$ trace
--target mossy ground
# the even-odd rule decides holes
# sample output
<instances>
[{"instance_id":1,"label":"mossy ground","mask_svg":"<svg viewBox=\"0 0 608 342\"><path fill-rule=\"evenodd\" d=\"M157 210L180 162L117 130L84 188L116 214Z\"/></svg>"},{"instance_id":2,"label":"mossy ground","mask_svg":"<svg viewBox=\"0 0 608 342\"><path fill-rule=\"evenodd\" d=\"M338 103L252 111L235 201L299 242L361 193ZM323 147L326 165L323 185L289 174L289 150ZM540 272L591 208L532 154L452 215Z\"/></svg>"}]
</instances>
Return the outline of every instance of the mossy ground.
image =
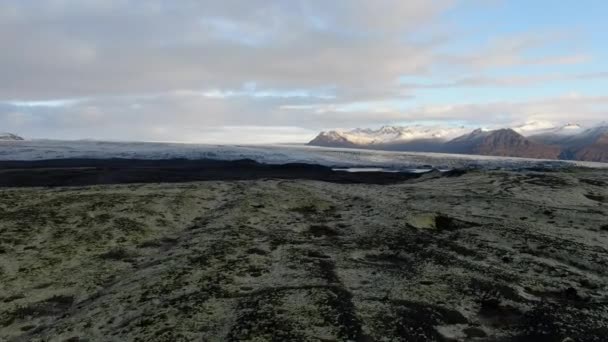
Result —
<instances>
[{"instance_id":1,"label":"mossy ground","mask_svg":"<svg viewBox=\"0 0 608 342\"><path fill-rule=\"evenodd\" d=\"M50 189L34 188L0 190L0 340L17 341L125 341L223 341L227 340L274 341L562 341L569 337L577 341L602 341L608 334L608 208L607 172L580 169L561 173L472 172L458 177L423 180L388 186L335 184L312 181L259 181L100 186Z\"/></svg>"}]
</instances>

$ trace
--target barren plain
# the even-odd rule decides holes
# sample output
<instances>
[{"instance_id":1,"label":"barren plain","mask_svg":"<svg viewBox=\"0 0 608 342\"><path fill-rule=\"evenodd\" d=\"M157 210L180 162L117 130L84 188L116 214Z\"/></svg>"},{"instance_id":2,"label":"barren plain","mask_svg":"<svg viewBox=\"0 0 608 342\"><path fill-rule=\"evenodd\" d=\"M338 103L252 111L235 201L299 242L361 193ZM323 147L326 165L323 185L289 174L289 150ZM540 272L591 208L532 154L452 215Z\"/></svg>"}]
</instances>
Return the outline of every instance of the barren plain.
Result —
<instances>
[{"instance_id":1,"label":"barren plain","mask_svg":"<svg viewBox=\"0 0 608 342\"><path fill-rule=\"evenodd\" d=\"M552 172L516 171L470 171L447 178L435 173L393 184L341 184L312 180L274 179L53 187L0 188L0 341L491 341L605 341L608 337L608 171L575 168Z\"/></svg>"}]
</instances>

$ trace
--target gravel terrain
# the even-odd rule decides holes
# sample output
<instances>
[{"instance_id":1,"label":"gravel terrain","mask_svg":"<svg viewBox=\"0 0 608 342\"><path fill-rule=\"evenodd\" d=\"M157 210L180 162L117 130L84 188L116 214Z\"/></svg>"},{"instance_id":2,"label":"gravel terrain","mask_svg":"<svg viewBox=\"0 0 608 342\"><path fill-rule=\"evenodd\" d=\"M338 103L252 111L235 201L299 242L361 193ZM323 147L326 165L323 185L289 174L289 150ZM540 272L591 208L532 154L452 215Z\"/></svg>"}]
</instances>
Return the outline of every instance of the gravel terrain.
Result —
<instances>
[{"instance_id":1,"label":"gravel terrain","mask_svg":"<svg viewBox=\"0 0 608 342\"><path fill-rule=\"evenodd\" d=\"M173 184L130 184L43 188L0 188L0 341L561 341L605 341L608 334L608 173L604 170L574 169L553 172L473 171L447 178L434 173L392 185L342 184L310 180L265 179L237 181L209 181Z\"/></svg>"}]
</instances>

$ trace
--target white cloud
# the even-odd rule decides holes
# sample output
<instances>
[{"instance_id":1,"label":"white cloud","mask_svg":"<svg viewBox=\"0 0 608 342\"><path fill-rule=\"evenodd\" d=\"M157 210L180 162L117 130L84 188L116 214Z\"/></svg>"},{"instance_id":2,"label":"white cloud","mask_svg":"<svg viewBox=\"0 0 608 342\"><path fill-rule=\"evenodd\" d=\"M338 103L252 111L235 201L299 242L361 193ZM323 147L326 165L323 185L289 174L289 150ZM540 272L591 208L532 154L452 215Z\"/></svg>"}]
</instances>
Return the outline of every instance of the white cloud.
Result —
<instances>
[{"instance_id":1,"label":"white cloud","mask_svg":"<svg viewBox=\"0 0 608 342\"><path fill-rule=\"evenodd\" d=\"M403 1L381 0L372 4L363 0L311 1L190 1L170 2L158 0L142 2L128 1L47 1L33 3L13 1L1 3L0 12L11 13L3 24L0 36L3 52L0 56L0 74L4 75L0 89L0 99L37 100L41 99L166 91L177 89L238 88L244 83L253 81L266 88L312 88L332 86L348 89L362 83L371 82L386 88L401 74L425 72L430 66L431 48L408 42L408 35L430 24L452 2L443 0L428 1L422 0ZM310 18L329 22L325 29L312 24Z\"/></svg>"},{"instance_id":2,"label":"white cloud","mask_svg":"<svg viewBox=\"0 0 608 342\"><path fill-rule=\"evenodd\" d=\"M587 119L596 118L603 109L604 103L591 103L592 98L570 99L560 108L544 102L468 104L421 107L406 111L398 104L413 99L420 89L494 85L499 86L535 85L547 82L604 78L606 73L585 72L572 76L557 74L511 76L502 78L485 76L495 69L587 63L592 56L576 49L563 53L542 54L538 49L563 40L561 35L528 33L509 37L498 36L464 52L445 52L466 37L443 19L445 13L465 3L470 8L481 8L484 0L333 0L176 1L84 0L55 0L25 1L9 0L0 2L0 130L11 130L31 136L62 138L98 138L193 141L270 140L292 136L298 140L321 128L375 125L406 120L455 119L476 122L502 122L528 115L565 117L564 109L575 109ZM442 82L400 84L398 80L405 76L436 79L438 74ZM247 138L237 132L249 132Z\"/></svg>"},{"instance_id":3,"label":"white cloud","mask_svg":"<svg viewBox=\"0 0 608 342\"><path fill-rule=\"evenodd\" d=\"M420 117L436 120L462 120L470 122L480 122L486 125L497 127L517 124L533 120L559 122L577 122L583 124L592 124L608 117L608 96L588 96L577 94L567 94L562 96L529 101L509 101L478 103L466 103L438 106L424 106L404 113L404 119L413 119Z\"/></svg>"},{"instance_id":4,"label":"white cloud","mask_svg":"<svg viewBox=\"0 0 608 342\"><path fill-rule=\"evenodd\" d=\"M530 86L546 84L552 82L568 81L587 80L608 80L608 72L595 72L591 73L573 73L569 74L561 73L550 73L534 75L510 75L501 77L477 76L470 76L440 83L413 83L403 82L402 86L406 89L445 88L472 87L485 87L489 86L500 87L509 87Z\"/></svg>"}]
</instances>

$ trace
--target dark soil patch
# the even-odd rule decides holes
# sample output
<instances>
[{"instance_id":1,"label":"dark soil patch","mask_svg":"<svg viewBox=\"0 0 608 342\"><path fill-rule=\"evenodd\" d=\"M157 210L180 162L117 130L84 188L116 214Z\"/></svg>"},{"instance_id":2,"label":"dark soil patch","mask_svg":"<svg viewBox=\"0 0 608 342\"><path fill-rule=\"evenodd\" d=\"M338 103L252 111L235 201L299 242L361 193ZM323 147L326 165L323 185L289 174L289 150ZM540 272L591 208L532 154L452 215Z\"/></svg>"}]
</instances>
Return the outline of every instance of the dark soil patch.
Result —
<instances>
[{"instance_id":1,"label":"dark soil patch","mask_svg":"<svg viewBox=\"0 0 608 342\"><path fill-rule=\"evenodd\" d=\"M268 252L262 249L258 248L251 248L247 250L246 253L250 255L259 255L263 256L268 255Z\"/></svg>"},{"instance_id":2,"label":"dark soil patch","mask_svg":"<svg viewBox=\"0 0 608 342\"><path fill-rule=\"evenodd\" d=\"M326 259L331 259L331 257L320 252L312 250L308 250L306 253L306 256L311 258Z\"/></svg>"},{"instance_id":3,"label":"dark soil patch","mask_svg":"<svg viewBox=\"0 0 608 342\"><path fill-rule=\"evenodd\" d=\"M310 216L314 215L318 213L317 207L313 205L305 205L303 206L290 209L292 211L300 214L306 216Z\"/></svg>"},{"instance_id":4,"label":"dark soil patch","mask_svg":"<svg viewBox=\"0 0 608 342\"><path fill-rule=\"evenodd\" d=\"M369 254L365 256L365 259L371 262L378 263L385 265L387 264L391 265L400 266L410 266L414 263L410 258L402 254L398 253L380 253L378 254Z\"/></svg>"},{"instance_id":5,"label":"dark soil patch","mask_svg":"<svg viewBox=\"0 0 608 342\"><path fill-rule=\"evenodd\" d=\"M568 181L562 178L546 174L528 174L525 183L532 184L541 186L545 186L553 188L559 188L569 186L570 184Z\"/></svg>"},{"instance_id":6,"label":"dark soil patch","mask_svg":"<svg viewBox=\"0 0 608 342\"><path fill-rule=\"evenodd\" d=\"M443 307L408 301L394 301L392 304L396 315L395 322L395 335L406 341L413 341L417 342L430 341L442 341L446 340L436 331L435 326L447 324L468 324L467 320L459 311L448 309Z\"/></svg>"},{"instance_id":7,"label":"dark soil patch","mask_svg":"<svg viewBox=\"0 0 608 342\"><path fill-rule=\"evenodd\" d=\"M523 302L524 300L514 289L506 285L500 283L487 281L474 278L470 280L469 287L469 294L475 295L478 298L482 299L491 297L496 298L499 302L504 299L516 302Z\"/></svg>"},{"instance_id":8,"label":"dark soil patch","mask_svg":"<svg viewBox=\"0 0 608 342\"><path fill-rule=\"evenodd\" d=\"M168 249L174 246L178 243L178 239L174 238L166 237L162 238L143 242L136 247L141 248L155 248Z\"/></svg>"},{"instance_id":9,"label":"dark soil patch","mask_svg":"<svg viewBox=\"0 0 608 342\"><path fill-rule=\"evenodd\" d=\"M521 324L523 317L523 313L518 309L509 305L503 305L496 299L492 298L490 299L482 299L479 314L483 322L491 326L504 328L505 327L512 327Z\"/></svg>"},{"instance_id":10,"label":"dark soil patch","mask_svg":"<svg viewBox=\"0 0 608 342\"><path fill-rule=\"evenodd\" d=\"M576 307L584 307L588 305L589 299L580 295L578 290L572 287L568 287L561 290L555 291L546 291L542 292L536 291L532 291L533 294L543 299L544 300L571 306Z\"/></svg>"},{"instance_id":11,"label":"dark soil patch","mask_svg":"<svg viewBox=\"0 0 608 342\"><path fill-rule=\"evenodd\" d=\"M565 341L568 337L573 341L596 342L605 341L605 336L608 336L608 330L603 319L597 319L583 312L573 310L567 306L544 303L534 308L525 314L522 323L518 328L518 334L513 340L519 342L534 342Z\"/></svg>"},{"instance_id":12,"label":"dark soil patch","mask_svg":"<svg viewBox=\"0 0 608 342\"><path fill-rule=\"evenodd\" d=\"M100 258L108 260L121 261L131 261L134 256L135 258L136 254L124 248L117 247L99 255Z\"/></svg>"},{"instance_id":13,"label":"dark soil patch","mask_svg":"<svg viewBox=\"0 0 608 342\"><path fill-rule=\"evenodd\" d=\"M435 225L438 230L451 231L466 228L474 227L478 226L478 224L470 222L461 221L445 215L439 215L435 216Z\"/></svg>"},{"instance_id":14,"label":"dark soil patch","mask_svg":"<svg viewBox=\"0 0 608 342\"><path fill-rule=\"evenodd\" d=\"M313 237L321 238L322 237L335 237L339 235L338 231L330 227L323 225L311 225L308 231Z\"/></svg>"},{"instance_id":15,"label":"dark soil patch","mask_svg":"<svg viewBox=\"0 0 608 342\"><path fill-rule=\"evenodd\" d=\"M61 295L56 295L45 300L16 308L13 312L9 313L8 316L3 319L3 325L8 325L17 320L22 320L30 318L36 318L40 317L61 315L73 305L75 300L73 296Z\"/></svg>"},{"instance_id":16,"label":"dark soil patch","mask_svg":"<svg viewBox=\"0 0 608 342\"><path fill-rule=\"evenodd\" d=\"M363 334L361 323L357 316L355 307L353 301L353 295L342 284L335 271L335 263L330 260L320 260L319 264L321 275L329 285L336 285L330 289L332 294L327 297L327 303L331 309L326 314L326 320L330 321L334 321L338 328L340 340L351 341L367 341L367 337Z\"/></svg>"},{"instance_id":17,"label":"dark soil patch","mask_svg":"<svg viewBox=\"0 0 608 342\"><path fill-rule=\"evenodd\" d=\"M487 336L487 334L481 329L473 327L470 327L463 330L463 331L469 339L470 338L482 338Z\"/></svg>"},{"instance_id":18,"label":"dark soil patch","mask_svg":"<svg viewBox=\"0 0 608 342\"><path fill-rule=\"evenodd\" d=\"M597 202L604 203L608 202L607 198L603 196L594 194L585 194L585 197L589 199Z\"/></svg>"},{"instance_id":19,"label":"dark soil patch","mask_svg":"<svg viewBox=\"0 0 608 342\"><path fill-rule=\"evenodd\" d=\"M608 183L602 181L590 179L579 179L580 182L583 183L591 185L600 187L604 187L608 186Z\"/></svg>"},{"instance_id":20,"label":"dark soil patch","mask_svg":"<svg viewBox=\"0 0 608 342\"><path fill-rule=\"evenodd\" d=\"M26 297L22 294L18 294L14 295L7 297L1 300L5 303L9 303L16 300L21 299Z\"/></svg>"},{"instance_id":21,"label":"dark soil patch","mask_svg":"<svg viewBox=\"0 0 608 342\"><path fill-rule=\"evenodd\" d=\"M304 337L296 331L295 323L286 319L277 310L280 305L280 301L282 294L278 291L269 290L261 293L255 294L241 301L238 305L238 314L237 319L228 336L227 341L256 340L289 341L303 341Z\"/></svg>"},{"instance_id":22,"label":"dark soil patch","mask_svg":"<svg viewBox=\"0 0 608 342\"><path fill-rule=\"evenodd\" d=\"M365 172L357 173L342 171L335 171L330 167L320 165L299 163L279 164L265 164L247 159L230 161L209 159L200 159L196 160L178 159L148 160L116 158L114 159L63 159L32 161L0 161L0 187L49 186L77 186L101 184L144 183L168 183L202 181L274 179L301 179L316 180L339 183L393 184L419 178L424 174L404 172L387 173L383 172ZM463 175L465 171L455 171L442 172L441 177L453 177Z\"/></svg>"}]
</instances>

